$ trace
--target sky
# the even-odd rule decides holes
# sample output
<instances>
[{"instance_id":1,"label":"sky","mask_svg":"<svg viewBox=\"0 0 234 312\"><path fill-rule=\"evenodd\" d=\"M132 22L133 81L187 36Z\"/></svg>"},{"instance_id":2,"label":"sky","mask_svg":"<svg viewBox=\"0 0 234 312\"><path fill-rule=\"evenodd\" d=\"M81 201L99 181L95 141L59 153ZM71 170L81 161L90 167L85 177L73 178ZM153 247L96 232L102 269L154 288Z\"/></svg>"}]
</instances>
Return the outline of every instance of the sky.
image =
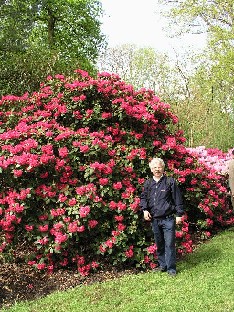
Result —
<instances>
[{"instance_id":1,"label":"sky","mask_svg":"<svg viewBox=\"0 0 234 312\"><path fill-rule=\"evenodd\" d=\"M205 35L186 35L183 39L168 38L163 28L165 25L165 18L160 15L159 8L156 0L101 0L101 1L105 14L102 20L102 31L106 36L110 47L113 47L124 44L135 44L141 47L151 47L160 52L167 52L170 54L182 52L186 49L192 49L196 51L202 49L205 45Z\"/></svg>"}]
</instances>

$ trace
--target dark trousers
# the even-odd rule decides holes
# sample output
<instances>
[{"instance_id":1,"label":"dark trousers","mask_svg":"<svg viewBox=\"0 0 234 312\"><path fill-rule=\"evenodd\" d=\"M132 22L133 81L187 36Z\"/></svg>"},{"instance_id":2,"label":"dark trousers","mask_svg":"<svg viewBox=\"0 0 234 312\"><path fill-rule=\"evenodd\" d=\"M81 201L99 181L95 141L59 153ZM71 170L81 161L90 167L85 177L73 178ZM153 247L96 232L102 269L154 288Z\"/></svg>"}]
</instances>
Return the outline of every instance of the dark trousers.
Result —
<instances>
[{"instance_id":1,"label":"dark trousers","mask_svg":"<svg viewBox=\"0 0 234 312\"><path fill-rule=\"evenodd\" d=\"M231 194L231 201L233 209L234 209L234 198Z\"/></svg>"},{"instance_id":2,"label":"dark trousers","mask_svg":"<svg viewBox=\"0 0 234 312\"><path fill-rule=\"evenodd\" d=\"M154 235L155 241L157 248L157 254L159 265L161 268L165 269L169 272L176 272L176 258L175 235L175 220L174 216L171 216L171 217L159 219L153 219L152 224L152 228Z\"/></svg>"}]
</instances>

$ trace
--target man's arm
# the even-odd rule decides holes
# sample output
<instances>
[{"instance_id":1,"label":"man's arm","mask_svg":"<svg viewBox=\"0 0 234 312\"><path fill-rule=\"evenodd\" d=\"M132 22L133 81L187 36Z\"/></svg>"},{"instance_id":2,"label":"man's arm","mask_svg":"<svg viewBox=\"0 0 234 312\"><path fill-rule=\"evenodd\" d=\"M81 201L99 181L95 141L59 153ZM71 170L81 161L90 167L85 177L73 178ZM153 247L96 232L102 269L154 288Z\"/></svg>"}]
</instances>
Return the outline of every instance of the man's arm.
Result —
<instances>
[{"instance_id":1,"label":"man's arm","mask_svg":"<svg viewBox=\"0 0 234 312\"><path fill-rule=\"evenodd\" d=\"M148 180L144 183L144 187L140 197L140 205L141 209L143 212L144 219L147 221L150 221L151 219L151 215L149 211L147 209L149 208L147 207L148 201L148 192L149 184L149 180Z\"/></svg>"},{"instance_id":2,"label":"man's arm","mask_svg":"<svg viewBox=\"0 0 234 312\"><path fill-rule=\"evenodd\" d=\"M179 187L174 179L173 178L173 182L171 187L172 197L172 198L174 202L176 213L176 224L180 224L182 221L182 217L184 214L183 200L181 192Z\"/></svg>"}]
</instances>

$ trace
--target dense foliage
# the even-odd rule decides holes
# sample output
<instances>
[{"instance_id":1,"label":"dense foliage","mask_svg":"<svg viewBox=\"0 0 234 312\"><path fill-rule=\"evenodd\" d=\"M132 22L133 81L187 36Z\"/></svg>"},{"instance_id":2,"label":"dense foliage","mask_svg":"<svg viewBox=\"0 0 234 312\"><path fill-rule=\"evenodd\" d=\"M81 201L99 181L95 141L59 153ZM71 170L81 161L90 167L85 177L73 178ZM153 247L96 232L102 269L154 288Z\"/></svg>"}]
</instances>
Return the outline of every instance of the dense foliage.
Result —
<instances>
[{"instance_id":1,"label":"dense foliage","mask_svg":"<svg viewBox=\"0 0 234 312\"><path fill-rule=\"evenodd\" d=\"M27 91L31 92L39 89L41 77L45 77L50 74L61 73L68 74L77 67L96 73L95 66L98 54L105 43L104 37L101 32L101 24L100 19L102 15L101 3L97 0L76 0L72 1L68 0L29 0L27 1L21 0L1 1L0 8L0 68L1 72L0 87L0 95L10 94L21 95Z\"/></svg>"},{"instance_id":2,"label":"dense foliage","mask_svg":"<svg viewBox=\"0 0 234 312\"><path fill-rule=\"evenodd\" d=\"M139 207L139 197L144 181L150 174L148 162L151 157L156 156L164 158L167 164L167 173L177 178L184 195L186 214L182 226L177 228L177 253L192 252L193 242L192 230L196 229L204 238L218 228L234 223L233 211L229 209L226 193L226 178L204 164L198 162L196 155L192 155L184 146L185 139L181 130L176 129L177 118L170 110L170 105L164 103L151 91L143 89L136 91L115 75L101 72L95 80L82 70L76 70L75 76L66 77L62 75L49 76L38 92L21 96L3 96L0 102L1 107L0 118L0 167L1 173L0 214L1 252L7 252L17 244L24 242L32 248L27 262L39 269L47 269L49 273L61 266L76 265L80 274L87 275L91 270L108 262L114 265L125 264L143 267L155 267L155 247L150 228L143 222Z\"/></svg>"}]
</instances>

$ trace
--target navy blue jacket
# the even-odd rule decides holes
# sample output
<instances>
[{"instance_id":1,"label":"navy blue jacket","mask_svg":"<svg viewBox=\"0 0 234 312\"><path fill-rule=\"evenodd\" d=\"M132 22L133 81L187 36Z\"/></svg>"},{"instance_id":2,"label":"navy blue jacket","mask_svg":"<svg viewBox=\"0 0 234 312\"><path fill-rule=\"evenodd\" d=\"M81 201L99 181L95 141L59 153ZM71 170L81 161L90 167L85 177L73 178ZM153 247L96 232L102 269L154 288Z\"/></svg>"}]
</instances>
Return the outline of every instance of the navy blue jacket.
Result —
<instances>
[{"instance_id":1,"label":"navy blue jacket","mask_svg":"<svg viewBox=\"0 0 234 312\"><path fill-rule=\"evenodd\" d=\"M157 182L153 179L148 179L144 184L144 188L140 198L141 211L148 210L153 218L159 218L174 214L180 218L184 213L182 196L179 188L174 178L164 176Z\"/></svg>"}]
</instances>

